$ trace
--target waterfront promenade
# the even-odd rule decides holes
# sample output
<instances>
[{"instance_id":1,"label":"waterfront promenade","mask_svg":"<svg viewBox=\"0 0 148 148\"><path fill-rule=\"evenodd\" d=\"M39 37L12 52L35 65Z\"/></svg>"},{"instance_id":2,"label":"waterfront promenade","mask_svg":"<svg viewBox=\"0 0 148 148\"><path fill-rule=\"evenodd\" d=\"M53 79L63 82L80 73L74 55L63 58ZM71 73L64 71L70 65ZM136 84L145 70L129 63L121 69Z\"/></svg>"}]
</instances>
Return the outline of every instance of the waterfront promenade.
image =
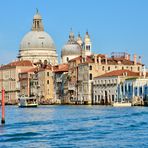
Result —
<instances>
[{"instance_id":1,"label":"waterfront promenade","mask_svg":"<svg viewBox=\"0 0 148 148\"><path fill-rule=\"evenodd\" d=\"M16 106L6 106L6 123L4 126L0 126L0 147L6 148L13 147L18 148L23 147L27 148L31 147L32 148L69 147L99 147L104 148L108 147L112 148L121 147L148 147L147 135L148 123L148 107L142 107L116 108L109 106L64 106L40 106L37 108L19 108Z\"/></svg>"}]
</instances>

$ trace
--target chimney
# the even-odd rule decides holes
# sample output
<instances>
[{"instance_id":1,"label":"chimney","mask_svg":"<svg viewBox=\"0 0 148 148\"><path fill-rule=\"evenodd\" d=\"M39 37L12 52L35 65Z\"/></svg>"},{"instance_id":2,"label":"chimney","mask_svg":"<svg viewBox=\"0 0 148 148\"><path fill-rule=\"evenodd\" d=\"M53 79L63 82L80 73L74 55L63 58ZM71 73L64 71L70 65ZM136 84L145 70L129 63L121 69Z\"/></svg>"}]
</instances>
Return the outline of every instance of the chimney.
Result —
<instances>
[{"instance_id":1,"label":"chimney","mask_svg":"<svg viewBox=\"0 0 148 148\"><path fill-rule=\"evenodd\" d=\"M105 55L105 63L107 66L107 55Z\"/></svg>"},{"instance_id":2,"label":"chimney","mask_svg":"<svg viewBox=\"0 0 148 148\"><path fill-rule=\"evenodd\" d=\"M130 54L126 54L126 55L125 59L130 61Z\"/></svg>"},{"instance_id":3,"label":"chimney","mask_svg":"<svg viewBox=\"0 0 148 148\"><path fill-rule=\"evenodd\" d=\"M53 66L51 66L51 70L53 73Z\"/></svg>"},{"instance_id":4,"label":"chimney","mask_svg":"<svg viewBox=\"0 0 148 148\"><path fill-rule=\"evenodd\" d=\"M144 65L143 70L143 77L146 78L146 69Z\"/></svg>"},{"instance_id":5,"label":"chimney","mask_svg":"<svg viewBox=\"0 0 148 148\"><path fill-rule=\"evenodd\" d=\"M128 54L128 59L130 62L130 54Z\"/></svg>"},{"instance_id":6,"label":"chimney","mask_svg":"<svg viewBox=\"0 0 148 148\"><path fill-rule=\"evenodd\" d=\"M97 63L97 54L95 54L94 57L95 63Z\"/></svg>"},{"instance_id":7,"label":"chimney","mask_svg":"<svg viewBox=\"0 0 148 148\"><path fill-rule=\"evenodd\" d=\"M138 64L137 63L137 55L135 53L133 57L134 59L134 65Z\"/></svg>"},{"instance_id":8,"label":"chimney","mask_svg":"<svg viewBox=\"0 0 148 148\"><path fill-rule=\"evenodd\" d=\"M101 65L101 58L100 55L98 61L99 59L99 65Z\"/></svg>"}]
</instances>

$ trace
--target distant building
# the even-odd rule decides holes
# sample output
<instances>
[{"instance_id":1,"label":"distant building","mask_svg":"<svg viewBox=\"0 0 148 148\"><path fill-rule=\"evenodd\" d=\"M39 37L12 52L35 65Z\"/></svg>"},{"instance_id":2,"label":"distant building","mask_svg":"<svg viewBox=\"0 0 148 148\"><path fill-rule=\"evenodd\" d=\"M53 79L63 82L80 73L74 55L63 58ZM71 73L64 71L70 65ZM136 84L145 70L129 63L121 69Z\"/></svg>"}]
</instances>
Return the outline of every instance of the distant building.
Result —
<instances>
[{"instance_id":1,"label":"distant building","mask_svg":"<svg viewBox=\"0 0 148 148\"><path fill-rule=\"evenodd\" d=\"M68 68L68 94L67 94L69 102L71 103L69 104L77 104L78 102L78 66L81 62L82 61L82 57L80 56L78 57L77 57L73 59L68 62L69 67Z\"/></svg>"},{"instance_id":2,"label":"distant building","mask_svg":"<svg viewBox=\"0 0 148 148\"><path fill-rule=\"evenodd\" d=\"M109 105L113 103L114 102L119 102L123 100L128 99L127 97L126 99L125 91L126 93L129 92L130 94L132 87L130 84L129 86L125 88L123 84L124 84L124 82L127 78L132 79L134 76L134 78L138 78L140 76L138 72L134 72L127 70L116 70L102 75L94 78L93 89L93 104L104 104Z\"/></svg>"},{"instance_id":3,"label":"distant building","mask_svg":"<svg viewBox=\"0 0 148 148\"><path fill-rule=\"evenodd\" d=\"M36 98L38 95L38 89L37 91L38 87L38 80L37 76L38 68L36 67L34 68L32 68L28 70L24 70L23 72L19 73L19 78L20 92L19 94L20 96L29 97L35 96Z\"/></svg>"},{"instance_id":4,"label":"distant building","mask_svg":"<svg viewBox=\"0 0 148 148\"><path fill-rule=\"evenodd\" d=\"M20 91L19 78L19 73L20 73L25 70L28 70L34 67L34 66L31 61L23 60L25 61L18 61L12 62L6 65L1 66L0 69L0 91L2 90L2 86L5 90L5 95L6 103L16 103L19 96ZM1 97L1 91L0 93L0 99Z\"/></svg>"},{"instance_id":5,"label":"distant building","mask_svg":"<svg viewBox=\"0 0 148 148\"><path fill-rule=\"evenodd\" d=\"M56 48L53 40L49 34L44 31L43 23L42 22L42 18L38 12L37 10L37 13L34 15L32 28L30 32L27 33L24 37L21 42L20 47L18 58L21 60L29 60L33 62L34 63L41 61L42 62L47 61L47 63L54 65L58 64L58 57L56 52Z\"/></svg>"},{"instance_id":6,"label":"distant building","mask_svg":"<svg viewBox=\"0 0 148 148\"><path fill-rule=\"evenodd\" d=\"M123 84L123 88L125 91L124 90L123 95L126 96L124 97L129 99L131 100L133 105L144 105L144 104L148 105L148 76L147 78L141 77L137 78L126 79L124 83Z\"/></svg>"},{"instance_id":7,"label":"distant building","mask_svg":"<svg viewBox=\"0 0 148 148\"><path fill-rule=\"evenodd\" d=\"M55 98L54 85L54 76L52 67L53 66L39 69L38 74L38 94L41 101L41 102L45 102L44 101L46 102L49 101L51 103L55 102Z\"/></svg>"},{"instance_id":8,"label":"distant building","mask_svg":"<svg viewBox=\"0 0 148 148\"><path fill-rule=\"evenodd\" d=\"M63 104L69 103L68 97L67 93L68 95L68 64L60 64L58 65L57 65L53 67L54 77L54 89L56 96L56 100L61 100L59 101Z\"/></svg>"},{"instance_id":9,"label":"distant building","mask_svg":"<svg viewBox=\"0 0 148 148\"><path fill-rule=\"evenodd\" d=\"M130 55L126 53L113 53L111 57L107 57L107 55L102 54L92 55L90 56L90 60L84 59L82 61L78 66L78 78L79 82L78 87L79 87L78 92L78 99L81 100L86 103L90 104L92 103L93 93L93 89L92 82L94 79L94 77L96 77L112 71L119 70L129 70L135 72L139 72L142 70L143 66L144 65L140 62L142 61L137 61L136 55L134 55L134 59L133 62L130 58ZM87 90L86 92L84 91Z\"/></svg>"}]
</instances>

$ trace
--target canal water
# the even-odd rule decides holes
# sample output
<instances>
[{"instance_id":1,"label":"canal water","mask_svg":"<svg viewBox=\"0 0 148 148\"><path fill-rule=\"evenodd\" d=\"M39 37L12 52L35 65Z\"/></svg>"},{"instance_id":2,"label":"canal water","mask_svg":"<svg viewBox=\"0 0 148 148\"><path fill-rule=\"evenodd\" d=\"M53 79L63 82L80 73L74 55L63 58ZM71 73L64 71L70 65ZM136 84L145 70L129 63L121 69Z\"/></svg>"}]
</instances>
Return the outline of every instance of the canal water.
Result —
<instances>
[{"instance_id":1,"label":"canal water","mask_svg":"<svg viewBox=\"0 0 148 148\"><path fill-rule=\"evenodd\" d=\"M148 148L148 108L146 107L115 108L111 107L101 106L40 106L37 108L19 108L16 106L6 106L6 122L5 126L0 126L0 148L18 148L22 147L27 148L35 148L70 147L78 148L81 147L95 148L99 147L104 148L135 147L133 148L143 147Z\"/></svg>"}]
</instances>

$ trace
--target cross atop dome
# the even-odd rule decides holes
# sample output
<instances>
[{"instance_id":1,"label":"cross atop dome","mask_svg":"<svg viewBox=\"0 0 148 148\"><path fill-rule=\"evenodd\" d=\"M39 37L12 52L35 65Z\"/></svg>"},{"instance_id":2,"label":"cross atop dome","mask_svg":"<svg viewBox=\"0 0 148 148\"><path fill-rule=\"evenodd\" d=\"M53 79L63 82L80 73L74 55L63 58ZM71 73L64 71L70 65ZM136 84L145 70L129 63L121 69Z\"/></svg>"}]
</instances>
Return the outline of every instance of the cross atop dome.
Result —
<instances>
[{"instance_id":1,"label":"cross atop dome","mask_svg":"<svg viewBox=\"0 0 148 148\"><path fill-rule=\"evenodd\" d=\"M36 14L34 16L33 20L32 31L44 31L43 23L42 22L42 18L40 14L39 13L38 9L36 9Z\"/></svg>"}]
</instances>

